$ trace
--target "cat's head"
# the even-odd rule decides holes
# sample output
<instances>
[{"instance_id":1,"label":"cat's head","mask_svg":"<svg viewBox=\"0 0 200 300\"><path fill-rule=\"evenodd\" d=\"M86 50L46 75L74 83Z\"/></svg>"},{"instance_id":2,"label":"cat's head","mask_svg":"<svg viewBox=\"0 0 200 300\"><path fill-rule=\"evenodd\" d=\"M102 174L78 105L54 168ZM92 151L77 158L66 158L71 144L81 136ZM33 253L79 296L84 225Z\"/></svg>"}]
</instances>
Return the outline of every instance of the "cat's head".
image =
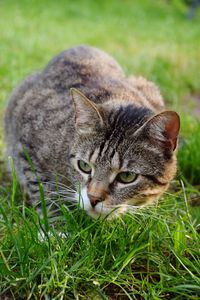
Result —
<instances>
[{"instance_id":1,"label":"cat's head","mask_svg":"<svg viewBox=\"0 0 200 300\"><path fill-rule=\"evenodd\" d=\"M122 102L117 100L113 101L111 100L102 104L96 104L88 99L77 90L72 89L71 92L75 105L75 126L76 132L75 143L72 149L71 156L71 164L73 167L73 172L74 180L80 183L81 189L81 205L91 216L96 217L100 215L106 215L113 211L120 212L125 211L131 206L136 208L151 203L160 197L166 189L176 173L176 159L174 151L176 148L178 135L180 124L179 116L174 111L165 111L156 115L147 108L138 107L127 101Z\"/></svg>"}]
</instances>

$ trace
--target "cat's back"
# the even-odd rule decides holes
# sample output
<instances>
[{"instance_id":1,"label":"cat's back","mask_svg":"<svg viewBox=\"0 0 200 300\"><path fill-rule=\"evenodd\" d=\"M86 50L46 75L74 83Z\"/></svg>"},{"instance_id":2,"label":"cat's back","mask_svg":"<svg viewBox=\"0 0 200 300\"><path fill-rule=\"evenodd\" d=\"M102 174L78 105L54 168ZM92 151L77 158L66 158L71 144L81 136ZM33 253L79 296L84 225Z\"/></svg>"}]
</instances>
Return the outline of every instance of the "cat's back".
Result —
<instances>
[{"instance_id":1,"label":"cat's back","mask_svg":"<svg viewBox=\"0 0 200 300\"><path fill-rule=\"evenodd\" d=\"M57 79L57 81L62 82L67 81L71 79L71 83L73 86L77 82L83 81L89 79L96 79L110 76L111 77L119 77L124 76L122 69L119 65L110 55L99 49L92 47L81 45L64 51L50 61L43 73L43 77L50 79Z\"/></svg>"}]
</instances>

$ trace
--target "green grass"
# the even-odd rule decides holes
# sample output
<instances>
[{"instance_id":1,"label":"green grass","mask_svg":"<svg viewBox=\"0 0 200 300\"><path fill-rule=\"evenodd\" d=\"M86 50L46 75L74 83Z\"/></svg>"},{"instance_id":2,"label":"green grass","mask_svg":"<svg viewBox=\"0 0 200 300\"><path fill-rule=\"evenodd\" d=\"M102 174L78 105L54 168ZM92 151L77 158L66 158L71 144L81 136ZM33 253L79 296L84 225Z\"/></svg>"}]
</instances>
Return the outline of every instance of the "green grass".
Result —
<instances>
[{"instance_id":1,"label":"green grass","mask_svg":"<svg viewBox=\"0 0 200 300\"><path fill-rule=\"evenodd\" d=\"M26 0L16 1L0 1L0 115L2 119L8 95L18 82L34 70L40 69L55 55L64 49L79 44L89 44L103 49L112 54L123 66L126 73L142 75L158 84L166 100L168 106L175 109L180 113L182 126L180 147L178 153L179 170L177 180L173 182L171 190L161 199L158 205L139 210L135 215L131 214L112 220L93 220L78 208L71 212L61 206L61 215L52 228L46 216L45 204L43 206L43 218L39 218L35 211L26 205L15 176L12 183L7 177L3 160L4 145L2 127L0 130L0 300L6 296L10 299L135 299L156 300L164 299L196 300L200 298L200 156L200 122L194 119L189 112L194 104L190 105L189 100L200 95L200 49L199 45L200 19L200 10L192 21L186 19L187 9L181 0L166 1L162 0L156 1L82 0L74 1L31 1ZM41 187L41 202L45 201ZM65 237L59 234L65 232Z\"/></svg>"},{"instance_id":2,"label":"green grass","mask_svg":"<svg viewBox=\"0 0 200 300\"><path fill-rule=\"evenodd\" d=\"M131 214L111 221L103 220L93 220L82 211L78 209L70 213L66 208L61 207L62 214L54 228L48 229L48 219L44 218L39 219L35 211L22 205L14 205L9 200L6 207L1 206L1 266L0 271L1 291L9 295L13 294L16 299L114 299L119 294L119 299L199 299L200 291L200 272L199 249L200 237L197 231L197 222L191 219L186 197L186 191L183 187L176 194L167 196L156 206L139 210L135 215ZM60 232L65 233L65 237L59 237ZM38 236L41 231L44 233L42 238Z\"/></svg>"}]
</instances>

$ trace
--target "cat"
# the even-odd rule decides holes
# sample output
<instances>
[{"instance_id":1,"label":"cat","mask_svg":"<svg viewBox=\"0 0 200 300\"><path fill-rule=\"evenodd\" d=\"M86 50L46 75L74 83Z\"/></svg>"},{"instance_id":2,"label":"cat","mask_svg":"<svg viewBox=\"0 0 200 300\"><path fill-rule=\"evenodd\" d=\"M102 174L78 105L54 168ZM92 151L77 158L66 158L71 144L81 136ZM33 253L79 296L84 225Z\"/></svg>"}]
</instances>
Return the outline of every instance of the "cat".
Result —
<instances>
[{"instance_id":1,"label":"cat","mask_svg":"<svg viewBox=\"0 0 200 300\"><path fill-rule=\"evenodd\" d=\"M38 182L44 183L46 199L50 198L58 189L63 199L72 197L71 201L79 201L82 208L93 217L106 216L114 210L116 214L127 211L130 207L134 209L154 202L165 192L176 173L176 151L180 122L178 114L173 111L166 111L158 86L142 77L126 77L120 66L112 57L101 50L87 46L77 46L63 52L51 60L45 69L30 76L18 87L14 91L10 98L5 115L5 128L8 156L12 156L16 168L17 178L28 194L32 205L38 205L39 193ZM36 172L34 172L27 156L29 155ZM72 193L79 186L79 191Z\"/></svg>"}]
</instances>

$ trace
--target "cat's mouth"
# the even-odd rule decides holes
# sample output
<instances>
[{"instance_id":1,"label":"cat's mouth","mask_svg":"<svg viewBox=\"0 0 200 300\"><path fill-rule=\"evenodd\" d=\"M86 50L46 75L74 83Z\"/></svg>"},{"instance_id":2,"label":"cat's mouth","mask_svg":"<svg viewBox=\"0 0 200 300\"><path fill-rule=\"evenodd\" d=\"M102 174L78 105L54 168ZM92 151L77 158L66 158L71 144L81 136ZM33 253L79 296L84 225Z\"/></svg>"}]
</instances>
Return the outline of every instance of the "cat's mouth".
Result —
<instances>
[{"instance_id":1,"label":"cat's mouth","mask_svg":"<svg viewBox=\"0 0 200 300\"><path fill-rule=\"evenodd\" d=\"M94 218L105 217L112 218L117 216L118 215L127 211L128 207L127 205L115 206L110 207L106 206L105 201L98 203L97 204L95 207L92 207L89 198L87 194L87 188L85 187L81 189L81 196L79 202L80 200L80 204L81 208L85 210L88 214L89 215Z\"/></svg>"},{"instance_id":2,"label":"cat's mouth","mask_svg":"<svg viewBox=\"0 0 200 300\"><path fill-rule=\"evenodd\" d=\"M99 203L94 207L93 208L90 202L89 198L87 194L87 188L85 187L81 189L80 196L81 196L79 201L80 203L80 207L86 211L91 217L95 218L104 217L111 213L112 209L109 208L105 206L106 205L102 202Z\"/></svg>"}]
</instances>

